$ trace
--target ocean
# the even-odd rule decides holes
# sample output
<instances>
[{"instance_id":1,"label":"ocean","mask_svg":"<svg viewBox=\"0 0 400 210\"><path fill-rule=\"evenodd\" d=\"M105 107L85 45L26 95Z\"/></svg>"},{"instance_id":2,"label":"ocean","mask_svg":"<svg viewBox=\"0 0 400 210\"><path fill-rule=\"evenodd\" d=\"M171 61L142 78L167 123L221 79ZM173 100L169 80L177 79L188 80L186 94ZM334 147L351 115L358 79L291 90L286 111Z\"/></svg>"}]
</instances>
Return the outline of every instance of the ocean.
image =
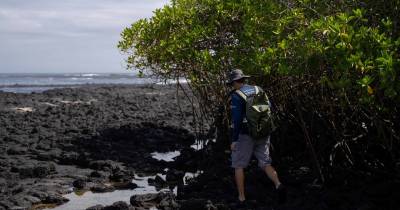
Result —
<instances>
[{"instance_id":1,"label":"ocean","mask_svg":"<svg viewBox=\"0 0 400 210\"><path fill-rule=\"evenodd\" d=\"M5 73L0 73L0 91L7 92L22 93L43 92L43 91L56 88L73 87L90 84L144 84L159 83L159 81L150 77L138 77L138 73L68 73L64 74L60 73L53 74L37 73L33 74Z\"/></svg>"}]
</instances>

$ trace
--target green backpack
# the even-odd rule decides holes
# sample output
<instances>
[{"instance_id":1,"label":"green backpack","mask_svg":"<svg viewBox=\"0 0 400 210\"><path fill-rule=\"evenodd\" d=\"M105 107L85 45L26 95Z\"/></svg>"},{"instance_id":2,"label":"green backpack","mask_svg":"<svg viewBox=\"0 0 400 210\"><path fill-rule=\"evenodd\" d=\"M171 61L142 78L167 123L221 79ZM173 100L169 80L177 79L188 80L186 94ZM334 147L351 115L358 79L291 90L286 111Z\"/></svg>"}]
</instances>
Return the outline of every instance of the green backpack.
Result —
<instances>
[{"instance_id":1,"label":"green backpack","mask_svg":"<svg viewBox=\"0 0 400 210\"><path fill-rule=\"evenodd\" d=\"M259 87L255 85L255 94L248 96L239 90L235 90L237 94L246 101L246 109L245 107L246 114L246 118L248 125L249 134L255 141L260 140L266 137L272 133L277 127L274 121L274 115L271 109L271 104L266 93Z\"/></svg>"}]
</instances>

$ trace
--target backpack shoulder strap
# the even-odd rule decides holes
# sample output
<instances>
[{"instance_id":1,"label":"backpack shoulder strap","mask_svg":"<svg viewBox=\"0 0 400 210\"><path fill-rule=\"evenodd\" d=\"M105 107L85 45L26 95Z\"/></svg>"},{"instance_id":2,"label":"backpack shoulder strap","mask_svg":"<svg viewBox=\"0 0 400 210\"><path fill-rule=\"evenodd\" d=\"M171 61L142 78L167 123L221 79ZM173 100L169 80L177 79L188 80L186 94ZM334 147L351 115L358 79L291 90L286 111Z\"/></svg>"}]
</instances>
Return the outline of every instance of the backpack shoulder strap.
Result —
<instances>
[{"instance_id":1,"label":"backpack shoulder strap","mask_svg":"<svg viewBox=\"0 0 400 210\"><path fill-rule=\"evenodd\" d=\"M257 89L255 90L259 92L256 92L258 93L262 92L260 93L267 93L263 90L264 89L259 86L253 86Z\"/></svg>"},{"instance_id":2,"label":"backpack shoulder strap","mask_svg":"<svg viewBox=\"0 0 400 210\"><path fill-rule=\"evenodd\" d=\"M258 86L254 86L255 90L255 94L257 95L260 91L259 87Z\"/></svg>"},{"instance_id":3,"label":"backpack shoulder strap","mask_svg":"<svg viewBox=\"0 0 400 210\"><path fill-rule=\"evenodd\" d=\"M236 93L242 98L246 101L247 101L247 96L240 90L236 90L235 93Z\"/></svg>"}]
</instances>

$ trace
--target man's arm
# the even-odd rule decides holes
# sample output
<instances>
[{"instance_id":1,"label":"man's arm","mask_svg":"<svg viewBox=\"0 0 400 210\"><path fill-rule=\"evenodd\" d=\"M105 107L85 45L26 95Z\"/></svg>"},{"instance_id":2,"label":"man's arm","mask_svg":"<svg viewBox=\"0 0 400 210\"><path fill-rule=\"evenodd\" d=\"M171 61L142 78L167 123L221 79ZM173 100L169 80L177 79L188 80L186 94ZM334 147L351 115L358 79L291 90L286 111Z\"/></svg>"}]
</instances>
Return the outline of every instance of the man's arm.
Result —
<instances>
[{"instance_id":1,"label":"man's arm","mask_svg":"<svg viewBox=\"0 0 400 210\"><path fill-rule=\"evenodd\" d=\"M243 106L242 100L238 94L234 93L232 93L231 98L232 96L231 105L231 117L233 125L232 138L232 143L238 141L238 139L242 123L244 115L242 114Z\"/></svg>"}]
</instances>

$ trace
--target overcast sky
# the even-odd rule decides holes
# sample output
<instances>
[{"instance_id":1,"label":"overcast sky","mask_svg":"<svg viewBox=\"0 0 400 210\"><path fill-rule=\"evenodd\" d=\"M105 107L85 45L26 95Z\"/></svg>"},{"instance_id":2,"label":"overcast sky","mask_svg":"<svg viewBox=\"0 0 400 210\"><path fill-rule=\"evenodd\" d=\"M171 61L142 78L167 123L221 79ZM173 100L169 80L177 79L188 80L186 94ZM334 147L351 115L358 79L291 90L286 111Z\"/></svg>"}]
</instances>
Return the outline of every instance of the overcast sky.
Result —
<instances>
[{"instance_id":1,"label":"overcast sky","mask_svg":"<svg viewBox=\"0 0 400 210\"><path fill-rule=\"evenodd\" d=\"M152 16L152 11L168 3L168 0L64 0L0 0L0 73L39 73L94 72L126 72L124 58L119 52L116 46L120 37L120 32L136 20Z\"/></svg>"}]
</instances>

